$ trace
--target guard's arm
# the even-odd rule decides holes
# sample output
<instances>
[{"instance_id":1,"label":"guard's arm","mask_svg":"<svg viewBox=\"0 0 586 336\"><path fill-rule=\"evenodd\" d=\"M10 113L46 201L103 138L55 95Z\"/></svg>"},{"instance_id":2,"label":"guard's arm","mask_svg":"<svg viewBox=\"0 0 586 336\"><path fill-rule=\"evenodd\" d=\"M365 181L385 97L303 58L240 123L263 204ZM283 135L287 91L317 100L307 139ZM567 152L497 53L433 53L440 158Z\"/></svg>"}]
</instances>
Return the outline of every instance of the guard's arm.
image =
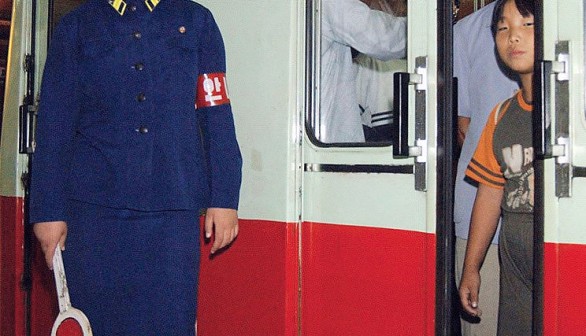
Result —
<instances>
[{"instance_id":1,"label":"guard's arm","mask_svg":"<svg viewBox=\"0 0 586 336\"><path fill-rule=\"evenodd\" d=\"M63 251L65 248L65 243L67 235L67 224L62 221L56 221L54 222L44 222L36 223L33 228L35 235L39 241L40 245L45 257L45 260L49 269L53 269L53 256L58 243Z\"/></svg>"},{"instance_id":2,"label":"guard's arm","mask_svg":"<svg viewBox=\"0 0 586 336\"><path fill-rule=\"evenodd\" d=\"M226 86L226 79L225 52L222 37L212 15L208 12L206 19L205 28L199 47L199 60L200 80L198 86L197 108L201 118L204 143L208 160L211 179L210 202L206 215L205 226L206 237L210 238L214 234L214 241L211 252L214 253L218 250L230 244L238 234L238 220L237 213L241 180L242 159L236 137L233 116Z\"/></svg>"},{"instance_id":3,"label":"guard's arm","mask_svg":"<svg viewBox=\"0 0 586 336\"><path fill-rule=\"evenodd\" d=\"M69 21L62 21L57 28L51 41L43 76L36 131L36 147L32 163L30 201L30 223L62 221L66 221L67 185L74 150L73 141L76 131L81 103L79 62L77 42L77 27L75 22Z\"/></svg>"}]
</instances>

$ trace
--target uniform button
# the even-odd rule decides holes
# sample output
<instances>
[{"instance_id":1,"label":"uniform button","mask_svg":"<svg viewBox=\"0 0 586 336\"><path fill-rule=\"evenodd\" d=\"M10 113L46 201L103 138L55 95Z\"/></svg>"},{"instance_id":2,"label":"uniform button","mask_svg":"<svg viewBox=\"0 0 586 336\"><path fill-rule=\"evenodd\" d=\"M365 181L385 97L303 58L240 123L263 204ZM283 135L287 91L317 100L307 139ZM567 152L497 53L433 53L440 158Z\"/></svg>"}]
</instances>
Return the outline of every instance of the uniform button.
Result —
<instances>
[{"instance_id":1,"label":"uniform button","mask_svg":"<svg viewBox=\"0 0 586 336\"><path fill-rule=\"evenodd\" d=\"M133 6L130 7L130 11L135 12L137 9L137 7L133 5Z\"/></svg>"},{"instance_id":2,"label":"uniform button","mask_svg":"<svg viewBox=\"0 0 586 336\"><path fill-rule=\"evenodd\" d=\"M138 102L144 102L146 99L146 95L143 93L139 93L141 94L138 94L136 98Z\"/></svg>"},{"instance_id":3,"label":"uniform button","mask_svg":"<svg viewBox=\"0 0 586 336\"><path fill-rule=\"evenodd\" d=\"M148 133L148 128L144 126L140 126L142 127L137 128L135 131L139 133L144 134Z\"/></svg>"},{"instance_id":4,"label":"uniform button","mask_svg":"<svg viewBox=\"0 0 586 336\"><path fill-rule=\"evenodd\" d=\"M134 68L138 71L142 71L144 68L144 64L142 63L136 63L134 66Z\"/></svg>"},{"instance_id":5,"label":"uniform button","mask_svg":"<svg viewBox=\"0 0 586 336\"><path fill-rule=\"evenodd\" d=\"M140 39L142 37L141 32L137 31L133 32L132 36L136 39Z\"/></svg>"}]
</instances>

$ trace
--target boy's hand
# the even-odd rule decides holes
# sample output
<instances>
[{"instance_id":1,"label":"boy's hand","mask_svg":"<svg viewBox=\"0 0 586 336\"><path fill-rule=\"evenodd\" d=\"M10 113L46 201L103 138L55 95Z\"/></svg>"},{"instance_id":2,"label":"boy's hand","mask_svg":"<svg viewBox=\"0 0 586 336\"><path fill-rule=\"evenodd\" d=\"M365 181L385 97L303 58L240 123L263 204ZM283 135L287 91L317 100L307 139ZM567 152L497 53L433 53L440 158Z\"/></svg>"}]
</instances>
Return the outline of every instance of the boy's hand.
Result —
<instances>
[{"instance_id":1,"label":"boy's hand","mask_svg":"<svg viewBox=\"0 0 586 336\"><path fill-rule=\"evenodd\" d=\"M211 251L212 254L230 244L235 239L238 234L238 220L237 211L233 209L219 208L208 208L206 212L205 221L205 238L211 238L213 232L215 236Z\"/></svg>"},{"instance_id":2,"label":"boy's hand","mask_svg":"<svg viewBox=\"0 0 586 336\"><path fill-rule=\"evenodd\" d=\"M40 243L42 251L43 251L48 268L52 270L53 266L53 254L58 243L64 251L67 232L67 224L63 221L55 221L53 222L43 222L35 223L33 227L33 231Z\"/></svg>"},{"instance_id":3,"label":"boy's hand","mask_svg":"<svg viewBox=\"0 0 586 336\"><path fill-rule=\"evenodd\" d=\"M479 271L468 271L464 270L460 284L459 293L461 304L463 308L466 312L472 316L481 316L482 312L478 307L478 295L481 281Z\"/></svg>"}]
</instances>

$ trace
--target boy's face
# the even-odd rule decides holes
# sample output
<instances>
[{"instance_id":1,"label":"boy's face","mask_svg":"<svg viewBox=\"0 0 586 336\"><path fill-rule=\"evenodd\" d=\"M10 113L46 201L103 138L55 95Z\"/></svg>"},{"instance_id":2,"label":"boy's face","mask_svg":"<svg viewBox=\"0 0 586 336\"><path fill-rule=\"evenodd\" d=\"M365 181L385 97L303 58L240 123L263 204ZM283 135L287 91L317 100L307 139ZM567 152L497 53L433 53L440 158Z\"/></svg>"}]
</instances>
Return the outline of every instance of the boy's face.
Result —
<instances>
[{"instance_id":1,"label":"boy's face","mask_svg":"<svg viewBox=\"0 0 586 336\"><path fill-rule=\"evenodd\" d=\"M504 6L502 16L498 24L495 39L498 53L502 61L511 69L521 75L533 73L534 61L534 19L533 15L524 18L519 12L513 0L509 0Z\"/></svg>"}]
</instances>

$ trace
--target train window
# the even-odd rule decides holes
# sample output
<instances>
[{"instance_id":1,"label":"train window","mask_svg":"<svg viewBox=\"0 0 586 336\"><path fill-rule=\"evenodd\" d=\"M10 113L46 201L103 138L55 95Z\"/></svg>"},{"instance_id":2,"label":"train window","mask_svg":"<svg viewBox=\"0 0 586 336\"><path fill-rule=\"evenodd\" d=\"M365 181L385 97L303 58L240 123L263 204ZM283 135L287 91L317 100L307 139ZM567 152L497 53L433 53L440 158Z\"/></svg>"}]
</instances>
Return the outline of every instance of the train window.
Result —
<instances>
[{"instance_id":1,"label":"train window","mask_svg":"<svg viewBox=\"0 0 586 336\"><path fill-rule=\"evenodd\" d=\"M6 73L8 54L8 49L10 33L12 1L5 1L0 3L0 129L1 131L2 117L4 105L4 98L6 78Z\"/></svg>"},{"instance_id":2,"label":"train window","mask_svg":"<svg viewBox=\"0 0 586 336\"><path fill-rule=\"evenodd\" d=\"M312 48L313 75L314 102L307 118L309 133L315 142L322 145L349 146L390 145L395 137L393 126L395 118L393 90L393 73L406 71L406 18L407 4L406 0L321 0L311 25L314 30Z\"/></svg>"}]
</instances>

